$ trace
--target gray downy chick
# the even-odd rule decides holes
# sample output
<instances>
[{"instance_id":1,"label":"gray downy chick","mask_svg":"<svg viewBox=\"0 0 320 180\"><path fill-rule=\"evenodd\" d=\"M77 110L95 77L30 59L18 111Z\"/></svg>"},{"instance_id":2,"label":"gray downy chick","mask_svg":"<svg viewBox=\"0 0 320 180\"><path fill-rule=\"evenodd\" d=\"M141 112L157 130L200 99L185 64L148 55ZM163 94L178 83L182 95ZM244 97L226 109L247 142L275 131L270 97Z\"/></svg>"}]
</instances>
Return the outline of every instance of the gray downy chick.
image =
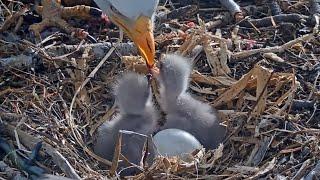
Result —
<instances>
[{"instance_id":1,"label":"gray downy chick","mask_svg":"<svg viewBox=\"0 0 320 180\"><path fill-rule=\"evenodd\" d=\"M125 130L147 135L152 134L156 129L158 114L152 103L152 94L146 77L144 77L135 73L128 73L118 80L118 84L114 89L116 101L120 112L116 117L100 126L98 130L98 135L94 147L94 152L100 156L112 162L115 147L118 139L119 130ZM131 162L137 165L139 165L142 155L143 146L147 138L145 137L134 134L122 134L122 147L121 153ZM130 175L139 171L135 168L130 168L123 171L120 175ZM149 157L151 161L154 155L154 154L151 148ZM121 167L127 167L127 163L122 162L118 164Z\"/></svg>"},{"instance_id":2,"label":"gray downy chick","mask_svg":"<svg viewBox=\"0 0 320 180\"><path fill-rule=\"evenodd\" d=\"M162 62L161 60L159 77L160 85L160 92L161 100L160 104L166 115L166 122L161 129L174 128L185 130L195 136L206 149L215 149L224 139L226 131L225 127L220 125L216 112L211 106L193 98L190 94L186 92L189 84L189 78L192 69L191 65L186 58L176 55L167 55Z\"/></svg>"}]
</instances>

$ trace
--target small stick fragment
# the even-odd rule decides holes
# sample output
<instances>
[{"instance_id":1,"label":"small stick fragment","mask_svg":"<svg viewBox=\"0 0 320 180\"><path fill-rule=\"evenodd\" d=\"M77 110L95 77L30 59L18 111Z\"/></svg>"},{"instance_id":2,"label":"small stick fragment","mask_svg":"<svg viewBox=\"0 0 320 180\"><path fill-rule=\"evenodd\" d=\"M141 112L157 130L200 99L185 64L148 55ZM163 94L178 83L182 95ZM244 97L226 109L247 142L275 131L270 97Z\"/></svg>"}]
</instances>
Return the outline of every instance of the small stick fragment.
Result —
<instances>
[{"instance_id":1,"label":"small stick fragment","mask_svg":"<svg viewBox=\"0 0 320 180\"><path fill-rule=\"evenodd\" d=\"M113 158L112 163L110 170L110 173L112 176L116 174L116 171L118 167L118 163L120 158L121 151L122 137L122 133L120 132L119 131L118 138L115 149Z\"/></svg>"},{"instance_id":2,"label":"small stick fragment","mask_svg":"<svg viewBox=\"0 0 320 180\"><path fill-rule=\"evenodd\" d=\"M198 10L197 6L193 5L186 5L188 6L181 7L177 9L175 9L169 12L160 13L157 18L157 19L159 23L163 23L170 20L175 19L177 19L181 17L190 16L194 15L197 11Z\"/></svg>"},{"instance_id":3,"label":"small stick fragment","mask_svg":"<svg viewBox=\"0 0 320 180\"><path fill-rule=\"evenodd\" d=\"M277 53L283 52L288 49L292 47L294 45L300 42L307 41L313 39L316 33L311 33L302 36L298 38L288 42L280 46L268 47L267 48L255 49L244 51L238 52L231 54L231 59L236 59L245 58L258 53L266 53L270 52Z\"/></svg>"},{"instance_id":4,"label":"small stick fragment","mask_svg":"<svg viewBox=\"0 0 320 180\"><path fill-rule=\"evenodd\" d=\"M274 23L278 24L282 22L288 22L296 24L296 23L307 22L305 21L309 18L307 16L293 13L294 14L283 14L267 17L266 17L259 19L253 19L241 21L239 24L240 26L245 27L252 28L252 26L257 27L255 28L268 27L273 26L273 22L271 21L274 21Z\"/></svg>"},{"instance_id":5,"label":"small stick fragment","mask_svg":"<svg viewBox=\"0 0 320 180\"><path fill-rule=\"evenodd\" d=\"M307 159L307 160L303 162L303 163L298 171L292 179L294 180L298 180L302 178L302 176L306 173L307 167L308 169L310 162L311 164L311 159Z\"/></svg>"}]
</instances>

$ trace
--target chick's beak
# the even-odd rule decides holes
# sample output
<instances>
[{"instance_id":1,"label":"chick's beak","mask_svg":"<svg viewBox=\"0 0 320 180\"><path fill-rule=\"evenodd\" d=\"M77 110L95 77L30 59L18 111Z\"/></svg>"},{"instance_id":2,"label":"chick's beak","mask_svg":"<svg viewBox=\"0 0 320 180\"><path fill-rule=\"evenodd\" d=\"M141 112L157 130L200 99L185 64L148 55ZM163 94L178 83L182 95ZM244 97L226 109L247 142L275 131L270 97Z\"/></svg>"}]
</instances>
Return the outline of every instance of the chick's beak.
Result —
<instances>
[{"instance_id":1,"label":"chick's beak","mask_svg":"<svg viewBox=\"0 0 320 180\"><path fill-rule=\"evenodd\" d=\"M129 23L122 22L122 20L117 18L115 19L115 23L122 27L129 37L136 45L141 55L146 61L146 63L149 69L152 69L155 63L154 59L155 53L155 47L153 31L153 25L152 20L148 17L144 16L140 16L133 24Z\"/></svg>"}]
</instances>

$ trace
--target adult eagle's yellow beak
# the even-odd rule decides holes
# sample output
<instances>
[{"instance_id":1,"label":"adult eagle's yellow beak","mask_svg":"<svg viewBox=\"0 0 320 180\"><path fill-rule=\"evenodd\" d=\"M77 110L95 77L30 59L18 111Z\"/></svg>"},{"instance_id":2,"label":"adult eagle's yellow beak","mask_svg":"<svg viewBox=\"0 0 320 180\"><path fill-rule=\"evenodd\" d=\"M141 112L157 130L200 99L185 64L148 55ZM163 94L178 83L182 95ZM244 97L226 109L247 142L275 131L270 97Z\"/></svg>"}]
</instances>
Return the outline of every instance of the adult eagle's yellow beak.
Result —
<instances>
[{"instance_id":1,"label":"adult eagle's yellow beak","mask_svg":"<svg viewBox=\"0 0 320 180\"><path fill-rule=\"evenodd\" d=\"M155 63L154 59L155 53L155 47L153 31L153 23L151 18L145 16L141 16L138 18L133 22L128 22L127 20L117 16L113 16L109 18L111 18L115 24L122 28L129 37L136 45L141 55L146 61L146 63L149 69L152 69Z\"/></svg>"}]
</instances>

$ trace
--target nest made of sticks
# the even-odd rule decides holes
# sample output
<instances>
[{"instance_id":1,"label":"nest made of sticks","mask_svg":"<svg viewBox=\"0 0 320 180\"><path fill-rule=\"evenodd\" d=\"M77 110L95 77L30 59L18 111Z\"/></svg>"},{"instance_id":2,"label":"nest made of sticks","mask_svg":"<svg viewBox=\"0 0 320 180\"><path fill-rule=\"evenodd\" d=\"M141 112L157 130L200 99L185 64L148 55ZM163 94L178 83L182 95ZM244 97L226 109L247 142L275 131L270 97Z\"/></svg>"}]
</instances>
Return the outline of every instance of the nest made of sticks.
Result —
<instances>
[{"instance_id":1,"label":"nest made of sticks","mask_svg":"<svg viewBox=\"0 0 320 180\"><path fill-rule=\"evenodd\" d=\"M169 13L180 8L182 13L169 16L162 16L155 28L155 38L157 46L157 60L161 59L161 54L174 52L193 59L194 69L191 76L190 92L219 110L222 124L227 125L228 137L217 150L210 150L203 154L195 153L193 163L187 163L175 158L158 157L153 164L132 178L137 179L163 178L182 179L251 179L268 178L310 179L319 175L319 124L320 114L318 109L320 88L318 16L308 8L314 1L300 1L289 4L279 0L280 14L268 16L268 4L256 2L241 2L242 11L253 18L234 23L227 11L204 0L198 0L191 6L171 0L163 12ZM112 92L112 87L118 75L127 70L146 73L144 62L138 55L134 45L125 37L122 43L118 44L101 68L99 62L112 47L118 36L117 28L90 21L90 34L97 39L99 43L93 43L88 40L78 40L54 28L46 30L42 34L45 38L37 44L33 43L33 38L27 29L33 20L24 19L18 28L10 27L0 34L0 98L1 146L0 178L27 177L39 171L30 170L30 165L39 167L49 173L77 179L100 179L116 174L100 167L98 163L109 163L91 153L91 144L98 126L117 113ZM20 12L24 4L20 2L6 1L0 3L0 26L16 12ZM88 22L71 18L68 22L74 26L83 27ZM160 97L155 91L155 101ZM50 30L58 31L53 34ZM37 157L32 156L36 151ZM42 147L38 148L41 141Z\"/></svg>"}]
</instances>

